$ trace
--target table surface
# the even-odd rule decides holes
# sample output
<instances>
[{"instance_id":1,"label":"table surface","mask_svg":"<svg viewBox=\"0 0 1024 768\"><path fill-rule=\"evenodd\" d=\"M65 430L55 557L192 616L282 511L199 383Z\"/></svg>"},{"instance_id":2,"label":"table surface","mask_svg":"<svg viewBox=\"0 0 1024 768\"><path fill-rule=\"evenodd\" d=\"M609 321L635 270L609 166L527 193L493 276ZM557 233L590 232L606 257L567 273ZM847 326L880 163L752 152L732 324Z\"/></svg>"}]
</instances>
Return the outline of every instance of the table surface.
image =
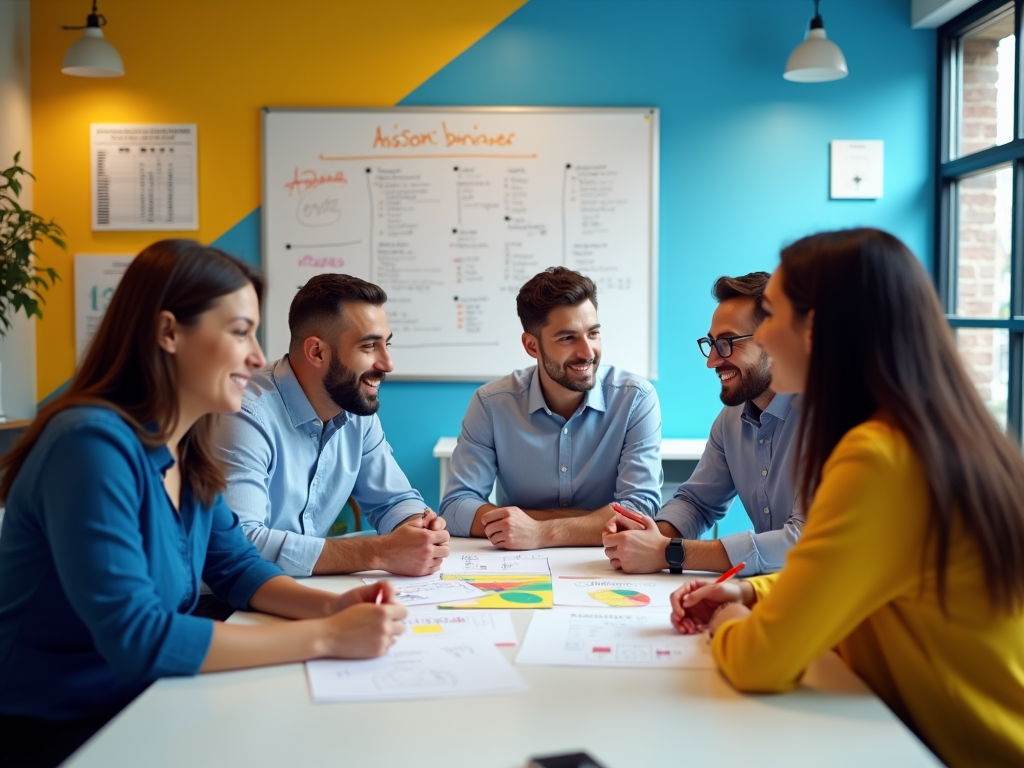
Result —
<instances>
[{"instance_id":1,"label":"table surface","mask_svg":"<svg viewBox=\"0 0 1024 768\"><path fill-rule=\"evenodd\" d=\"M662 443L662 460L684 460L695 461L700 459L703 454L707 438L663 438ZM450 459L457 442L457 437L442 437L437 440L433 449L433 457L443 459Z\"/></svg>"},{"instance_id":2,"label":"table surface","mask_svg":"<svg viewBox=\"0 0 1024 768\"><path fill-rule=\"evenodd\" d=\"M302 664L161 680L152 686L65 764L66 768L179 768L186 765L226 767L379 768L524 768L530 756L585 750L607 768L702 765L715 766L873 766L940 766L936 759L833 653L814 661L798 690L782 695L753 696L736 693L717 671L517 666L531 689L525 694L400 702L313 704ZM547 549L553 574L609 576L611 569L599 548ZM341 592L360 582L352 576L311 578L308 585ZM484 540L452 539L454 552L496 551ZM521 643L533 610L510 611ZM279 621L259 614L237 613L228 621L240 624ZM513 661L517 648L501 649ZM664 574L652 578L680 581Z\"/></svg>"}]
</instances>

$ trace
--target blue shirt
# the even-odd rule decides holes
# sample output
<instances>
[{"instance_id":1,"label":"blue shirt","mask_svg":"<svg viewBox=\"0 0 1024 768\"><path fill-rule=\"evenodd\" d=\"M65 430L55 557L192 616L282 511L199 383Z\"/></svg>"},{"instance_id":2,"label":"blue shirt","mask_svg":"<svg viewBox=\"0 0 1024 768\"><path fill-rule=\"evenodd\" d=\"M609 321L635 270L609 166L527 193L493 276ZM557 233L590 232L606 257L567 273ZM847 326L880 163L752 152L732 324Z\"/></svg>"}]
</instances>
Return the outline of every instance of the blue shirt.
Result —
<instances>
[{"instance_id":1,"label":"blue shirt","mask_svg":"<svg viewBox=\"0 0 1024 768\"><path fill-rule=\"evenodd\" d=\"M244 395L241 412L222 416L213 437L220 456L227 464L228 487L225 494L229 506L238 514L244 531L266 559L275 563L291 576L309 576L320 555L326 535L351 495L357 501L366 520L381 533L388 533L409 517L422 514L426 505L420 493L413 489L394 458L377 416L355 416L344 412L325 424L321 423L285 357L255 373Z\"/></svg>"},{"instance_id":2,"label":"blue shirt","mask_svg":"<svg viewBox=\"0 0 1024 768\"><path fill-rule=\"evenodd\" d=\"M206 656L213 634L213 621L188 615L198 600L200 576L220 598L239 609L246 609L252 593L281 570L262 560L241 532L237 520L219 495L211 507L202 506L183 486L178 513L164 490L163 474L174 462L166 446L147 448L114 410L78 407L60 412L47 424L17 476L9 496L0 542L0 713L49 719L73 719L99 714L123 706L159 677L197 674Z\"/></svg>"},{"instance_id":3,"label":"blue shirt","mask_svg":"<svg viewBox=\"0 0 1024 768\"><path fill-rule=\"evenodd\" d=\"M724 408L714 422L705 451L690 479L681 485L655 519L670 522L686 539L697 539L728 511L731 502L737 493L753 525L753 531L745 531L720 538L732 564L747 562L742 575L774 572L782 568L788 551L798 540L805 521L803 510L795 505L793 476L800 403L793 395L776 395L761 414L752 403Z\"/></svg>"},{"instance_id":4,"label":"blue shirt","mask_svg":"<svg viewBox=\"0 0 1024 768\"><path fill-rule=\"evenodd\" d=\"M534 509L572 508L593 510L617 500L644 514L654 515L660 506L660 489L663 476L661 460L661 413L656 391L647 380L610 366L598 369L596 385L589 391L578 409L568 420L547 408L536 365L516 372L479 388L471 399L451 461L450 477L439 511L452 535L468 536L477 511L486 502L496 481L497 505Z\"/></svg>"}]
</instances>

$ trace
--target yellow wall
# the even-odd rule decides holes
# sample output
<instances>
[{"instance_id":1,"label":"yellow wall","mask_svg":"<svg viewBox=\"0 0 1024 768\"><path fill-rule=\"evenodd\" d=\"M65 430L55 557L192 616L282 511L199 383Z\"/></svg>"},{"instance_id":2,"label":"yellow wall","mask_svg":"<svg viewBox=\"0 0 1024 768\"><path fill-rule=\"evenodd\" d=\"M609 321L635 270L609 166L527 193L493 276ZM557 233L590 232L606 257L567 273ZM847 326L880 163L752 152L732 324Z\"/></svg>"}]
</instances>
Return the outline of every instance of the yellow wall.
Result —
<instances>
[{"instance_id":1,"label":"yellow wall","mask_svg":"<svg viewBox=\"0 0 1024 768\"><path fill-rule=\"evenodd\" d=\"M68 232L69 253L46 247L41 252L44 265L55 267L64 280L48 293L43 319L37 326L37 393L42 400L70 376L74 367L73 253L135 253L152 241L167 236L189 236L209 243L260 205L260 106L389 106L395 104L493 28L527 0L183 0L100 0L99 9L110 20L104 34L123 56L127 76L108 80L70 77L59 72L65 51L81 33L60 31L59 25L84 24L88 0L31 0L32 110L36 211L56 219ZM198 123L200 231L185 233L90 231L89 123Z\"/></svg>"}]
</instances>

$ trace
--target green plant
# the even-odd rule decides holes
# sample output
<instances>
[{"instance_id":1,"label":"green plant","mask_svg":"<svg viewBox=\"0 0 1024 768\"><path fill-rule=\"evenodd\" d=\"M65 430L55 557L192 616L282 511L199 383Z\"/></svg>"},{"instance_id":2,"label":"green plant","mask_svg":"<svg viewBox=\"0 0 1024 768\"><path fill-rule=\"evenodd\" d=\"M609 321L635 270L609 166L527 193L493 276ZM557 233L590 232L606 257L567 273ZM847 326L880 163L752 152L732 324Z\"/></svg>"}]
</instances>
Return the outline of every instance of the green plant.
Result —
<instances>
[{"instance_id":1,"label":"green plant","mask_svg":"<svg viewBox=\"0 0 1024 768\"><path fill-rule=\"evenodd\" d=\"M41 291L49 289L60 278L53 268L38 268L35 263L35 244L49 240L66 251L65 232L52 219L48 222L35 213L19 205L17 199L23 187L17 176L35 177L27 170L19 166L20 152L14 154L14 164L0 173L0 267L0 337L4 337L11 327L11 316L20 309L28 317L42 317L41 305L46 303Z\"/></svg>"}]
</instances>

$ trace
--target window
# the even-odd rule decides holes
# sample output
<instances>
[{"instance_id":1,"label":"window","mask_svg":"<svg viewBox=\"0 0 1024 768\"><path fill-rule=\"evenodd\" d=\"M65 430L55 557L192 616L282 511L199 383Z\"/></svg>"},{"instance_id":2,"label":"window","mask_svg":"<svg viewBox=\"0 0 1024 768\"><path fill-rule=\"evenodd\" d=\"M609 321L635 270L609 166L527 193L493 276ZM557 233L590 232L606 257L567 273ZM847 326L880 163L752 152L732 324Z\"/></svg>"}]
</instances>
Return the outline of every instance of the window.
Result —
<instances>
[{"instance_id":1,"label":"window","mask_svg":"<svg viewBox=\"0 0 1024 768\"><path fill-rule=\"evenodd\" d=\"M1024 256L1024 140L1020 90L1021 64L1017 46L1024 0L983 0L938 30L940 97L936 282L959 350L975 384L994 418L1020 441L1022 433L1024 362Z\"/></svg>"}]
</instances>

